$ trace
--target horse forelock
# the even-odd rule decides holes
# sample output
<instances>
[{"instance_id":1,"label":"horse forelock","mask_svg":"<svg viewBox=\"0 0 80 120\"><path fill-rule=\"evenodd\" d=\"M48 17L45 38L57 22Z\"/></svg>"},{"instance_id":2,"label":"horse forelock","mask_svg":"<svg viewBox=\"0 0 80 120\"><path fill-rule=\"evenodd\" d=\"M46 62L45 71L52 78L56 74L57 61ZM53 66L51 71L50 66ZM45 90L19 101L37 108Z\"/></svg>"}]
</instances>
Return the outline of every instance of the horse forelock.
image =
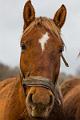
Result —
<instances>
[{"instance_id":1,"label":"horse forelock","mask_svg":"<svg viewBox=\"0 0 80 120\"><path fill-rule=\"evenodd\" d=\"M39 24L43 26L49 31L53 34L54 32L60 39L60 29L57 27L52 19L44 17L38 17L40 18L36 18L23 32L23 36L24 36L30 32L35 26Z\"/></svg>"}]
</instances>

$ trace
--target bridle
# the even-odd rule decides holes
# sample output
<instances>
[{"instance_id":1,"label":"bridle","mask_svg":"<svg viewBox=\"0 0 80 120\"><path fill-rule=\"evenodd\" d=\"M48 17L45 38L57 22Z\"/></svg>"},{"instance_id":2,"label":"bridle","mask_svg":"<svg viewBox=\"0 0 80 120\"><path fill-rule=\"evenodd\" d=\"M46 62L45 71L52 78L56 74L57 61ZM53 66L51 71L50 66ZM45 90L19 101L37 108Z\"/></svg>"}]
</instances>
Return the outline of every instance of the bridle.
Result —
<instances>
[{"instance_id":1,"label":"bridle","mask_svg":"<svg viewBox=\"0 0 80 120\"><path fill-rule=\"evenodd\" d=\"M41 87L51 90L53 94L55 97L55 99L60 103L58 104L62 104L62 96L58 88L56 88L58 87L54 85L52 81L46 78L39 76L29 76L31 77L24 78L22 84L23 82L23 86L29 87L33 87L31 86L36 87Z\"/></svg>"},{"instance_id":2,"label":"bridle","mask_svg":"<svg viewBox=\"0 0 80 120\"><path fill-rule=\"evenodd\" d=\"M52 91L52 92L55 97L55 98L58 102L58 103L62 105L62 96L58 87L56 87L58 86L54 84L53 81L43 77L39 76L26 76L28 77L24 77L22 81L23 86L29 87L27 86L31 87L35 86L36 87L43 87ZM43 23L41 16L40 18L39 18L32 23L24 32L24 33L29 32L30 32L31 28L33 28L33 26L39 23L40 23L45 27L46 30L48 28L50 24L51 27L56 27L54 24L53 25L51 21L50 23L50 18L48 21L45 17L43 20L46 21L46 19L48 23L47 24L44 22L46 25L45 25L43 25ZM61 57L67 67L69 67L69 66L63 55L61 55ZM59 31L60 30L56 31L55 32L59 38ZM51 33L52 32L53 35L54 30L52 29ZM44 26L47 26L47 28L46 27Z\"/></svg>"}]
</instances>

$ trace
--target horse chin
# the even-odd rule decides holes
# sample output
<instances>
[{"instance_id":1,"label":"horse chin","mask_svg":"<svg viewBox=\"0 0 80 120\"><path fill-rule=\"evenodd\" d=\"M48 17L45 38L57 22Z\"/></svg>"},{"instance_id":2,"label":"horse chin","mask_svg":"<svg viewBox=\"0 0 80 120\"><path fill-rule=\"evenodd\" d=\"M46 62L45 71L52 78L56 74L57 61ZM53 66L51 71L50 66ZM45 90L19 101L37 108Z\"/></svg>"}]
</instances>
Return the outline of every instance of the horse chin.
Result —
<instances>
[{"instance_id":1,"label":"horse chin","mask_svg":"<svg viewBox=\"0 0 80 120\"><path fill-rule=\"evenodd\" d=\"M40 107L36 107L34 106L32 107L28 104L26 104L28 116L32 119L30 120L47 120L50 116L52 109L53 111L53 106L50 106L45 109L40 109Z\"/></svg>"},{"instance_id":2,"label":"horse chin","mask_svg":"<svg viewBox=\"0 0 80 120\"><path fill-rule=\"evenodd\" d=\"M31 115L34 119L35 118L43 119L41 118L45 119L47 117L44 115L44 111L43 114L41 111L41 113L37 111L38 112L32 111Z\"/></svg>"},{"instance_id":3,"label":"horse chin","mask_svg":"<svg viewBox=\"0 0 80 120\"><path fill-rule=\"evenodd\" d=\"M38 114L34 115L33 114L30 116L31 120L47 120L48 117L46 117L42 114Z\"/></svg>"},{"instance_id":4,"label":"horse chin","mask_svg":"<svg viewBox=\"0 0 80 120\"><path fill-rule=\"evenodd\" d=\"M40 111L39 109L39 111L35 109L33 110L29 110L28 108L28 114L31 119L32 120L47 120L49 115L50 115L50 111L46 110L44 111Z\"/></svg>"}]
</instances>

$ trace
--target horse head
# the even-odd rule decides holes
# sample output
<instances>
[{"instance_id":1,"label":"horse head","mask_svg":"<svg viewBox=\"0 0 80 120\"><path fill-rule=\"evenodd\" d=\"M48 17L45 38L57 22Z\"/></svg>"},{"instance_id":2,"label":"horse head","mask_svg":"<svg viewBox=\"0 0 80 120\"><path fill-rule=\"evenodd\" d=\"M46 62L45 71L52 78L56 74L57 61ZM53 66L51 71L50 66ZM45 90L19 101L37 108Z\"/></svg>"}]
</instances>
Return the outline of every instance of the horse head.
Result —
<instances>
[{"instance_id":1,"label":"horse head","mask_svg":"<svg viewBox=\"0 0 80 120\"><path fill-rule=\"evenodd\" d=\"M30 0L25 4L23 13L24 23L23 32L20 44L21 45L21 49L20 66L22 77L22 81L24 84L25 91L26 97L26 106L28 113L29 116L32 117L37 118L35 117L41 118L45 118L49 117L54 105L54 100L57 99L61 104L61 101L60 96L56 87L57 78L59 73L60 67L60 59L62 55L62 53L64 49L64 43L61 37L61 29L65 21L66 15L66 9L64 5L61 6L56 13L53 19L52 19L45 17L35 17L35 11L32 5Z\"/></svg>"}]
</instances>

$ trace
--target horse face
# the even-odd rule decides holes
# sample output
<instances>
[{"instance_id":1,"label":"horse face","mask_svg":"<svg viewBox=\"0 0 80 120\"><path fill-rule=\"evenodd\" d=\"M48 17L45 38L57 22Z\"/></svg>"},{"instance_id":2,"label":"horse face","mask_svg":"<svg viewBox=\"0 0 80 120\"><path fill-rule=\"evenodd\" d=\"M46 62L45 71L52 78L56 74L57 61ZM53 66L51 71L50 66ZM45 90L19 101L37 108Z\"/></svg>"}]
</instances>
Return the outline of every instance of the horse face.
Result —
<instances>
[{"instance_id":1,"label":"horse face","mask_svg":"<svg viewBox=\"0 0 80 120\"><path fill-rule=\"evenodd\" d=\"M38 77L42 77L46 82L46 79L51 80L53 81L53 85L55 83L58 76L60 65L60 56L62 52L64 46L62 40L60 36L60 29L62 26L65 19L66 13L62 18L62 13L66 11L65 7L63 6L58 10L54 18L54 20L51 20L46 18L40 17L42 18L35 18L35 12L33 7L30 1L28 1L25 6L24 9L23 18L24 16L24 29L21 41L21 51L20 66L23 78L26 78L32 76ZM45 118L49 117L50 113L51 112L53 108L54 102L55 97L51 90L48 89L43 87L37 86L30 86L32 87L27 87L25 91L26 95L26 105L28 113L28 115L32 117Z\"/></svg>"},{"instance_id":2,"label":"horse face","mask_svg":"<svg viewBox=\"0 0 80 120\"><path fill-rule=\"evenodd\" d=\"M60 37L59 40L57 36L55 33L53 35L42 26L38 25L34 27L28 34L26 33L22 36L21 45L22 52L21 53L21 62L20 60L21 66L20 65L21 69L21 70L23 74L23 76L26 76L27 74L31 76L40 76L53 80L53 83L57 78L58 74L60 65L60 56L63 49L63 44Z\"/></svg>"}]
</instances>

